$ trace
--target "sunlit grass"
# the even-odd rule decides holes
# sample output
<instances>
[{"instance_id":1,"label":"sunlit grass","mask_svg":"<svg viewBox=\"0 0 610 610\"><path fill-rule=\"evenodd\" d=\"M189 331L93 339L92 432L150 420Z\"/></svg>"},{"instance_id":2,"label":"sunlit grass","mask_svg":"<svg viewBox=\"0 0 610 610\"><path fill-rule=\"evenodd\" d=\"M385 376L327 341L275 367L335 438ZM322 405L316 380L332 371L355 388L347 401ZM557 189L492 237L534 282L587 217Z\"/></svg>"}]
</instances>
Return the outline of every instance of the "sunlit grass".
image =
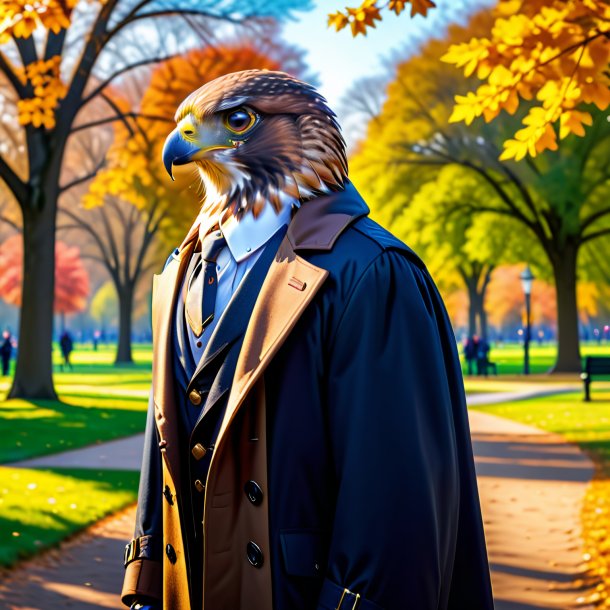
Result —
<instances>
[{"instance_id":1,"label":"sunlit grass","mask_svg":"<svg viewBox=\"0 0 610 610\"><path fill-rule=\"evenodd\" d=\"M138 361L137 365L114 366L115 347L100 347L98 351L78 346L73 356L74 371L55 372L54 379L60 401L38 401L10 400L0 402L0 437L3 441L0 445L0 464L77 448L126 436L143 431L145 423L145 414L151 379L151 345L134 347L134 356ZM5 394L9 388L9 378L4 378L0 383L0 393Z\"/></svg>"},{"instance_id":2,"label":"sunlit grass","mask_svg":"<svg viewBox=\"0 0 610 610\"><path fill-rule=\"evenodd\" d=\"M523 371L524 351L523 345L512 343L492 343L489 357L491 361L496 363L499 376L506 375L521 375ZM530 373L535 374L542 374L548 372L555 363L557 348L556 344L539 344L535 342L530 345ZM610 343L592 343L581 343L581 353L582 357L594 355L610 356ZM466 373L466 366L462 354L463 370ZM460 345L460 355L463 350Z\"/></svg>"},{"instance_id":3,"label":"sunlit grass","mask_svg":"<svg viewBox=\"0 0 610 610\"><path fill-rule=\"evenodd\" d=\"M118 471L66 470L35 470L0 467L0 565L6 566L55 544L92 523L134 501L137 496L138 473Z\"/></svg>"}]
</instances>

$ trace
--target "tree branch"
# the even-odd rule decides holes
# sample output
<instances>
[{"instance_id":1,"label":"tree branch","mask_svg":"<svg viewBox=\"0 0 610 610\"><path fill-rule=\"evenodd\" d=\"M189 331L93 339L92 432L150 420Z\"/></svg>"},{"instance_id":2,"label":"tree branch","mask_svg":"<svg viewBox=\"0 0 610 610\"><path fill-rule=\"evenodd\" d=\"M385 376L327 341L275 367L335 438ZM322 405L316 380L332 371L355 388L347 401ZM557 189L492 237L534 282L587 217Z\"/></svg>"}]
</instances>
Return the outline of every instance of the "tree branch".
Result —
<instances>
[{"instance_id":1,"label":"tree branch","mask_svg":"<svg viewBox=\"0 0 610 610\"><path fill-rule=\"evenodd\" d=\"M87 123L77 125L72 128L71 132L72 134L82 130L114 122L121 120L122 121L127 118L141 119L171 123L173 124L173 119L169 119L165 117L154 115L142 114L134 112L129 112L125 113L121 112L118 116L108 117ZM133 129L129 129L132 136L134 134Z\"/></svg>"},{"instance_id":2,"label":"tree branch","mask_svg":"<svg viewBox=\"0 0 610 610\"><path fill-rule=\"evenodd\" d=\"M61 194L70 189L81 184L86 182L91 179L95 177L100 170L105 166L105 158L102 158L96 167L90 172L86 174L81 177L75 179L68 183L64 186L60 186L59 193Z\"/></svg>"},{"instance_id":3,"label":"tree branch","mask_svg":"<svg viewBox=\"0 0 610 610\"><path fill-rule=\"evenodd\" d=\"M610 215L610 207L607 207L591 214L581 222L581 233L591 225L605 216Z\"/></svg>"},{"instance_id":4,"label":"tree branch","mask_svg":"<svg viewBox=\"0 0 610 610\"><path fill-rule=\"evenodd\" d=\"M608 228L598 230L583 236L580 239L578 243L583 244L598 238L606 235L610 235L610 227L606 227Z\"/></svg>"},{"instance_id":5,"label":"tree branch","mask_svg":"<svg viewBox=\"0 0 610 610\"><path fill-rule=\"evenodd\" d=\"M200 10L186 10L176 9L159 10L141 14L135 14L133 10L107 33L107 37L104 43L104 45L126 26L138 21L145 19L152 19L161 17L178 16L199 16L226 21L230 23L237 24L241 23L240 19L233 18L228 15L216 15Z\"/></svg>"},{"instance_id":6,"label":"tree branch","mask_svg":"<svg viewBox=\"0 0 610 610\"><path fill-rule=\"evenodd\" d=\"M25 182L23 182L4 158L0 154L0 178L2 178L21 206L25 202L28 192L28 188Z\"/></svg>"},{"instance_id":7,"label":"tree branch","mask_svg":"<svg viewBox=\"0 0 610 610\"><path fill-rule=\"evenodd\" d=\"M27 88L19 78L9 60L1 50L0 52L0 71L7 79L17 94L20 99L26 98L28 92Z\"/></svg>"},{"instance_id":8,"label":"tree branch","mask_svg":"<svg viewBox=\"0 0 610 610\"><path fill-rule=\"evenodd\" d=\"M92 100L104 90L114 79L131 70L136 68L165 61L178 56L178 54L172 54L165 57L161 57L157 56L152 58L144 59L129 65L123 67L112 74L103 81L90 93L82 99L80 106L81 108Z\"/></svg>"}]
</instances>

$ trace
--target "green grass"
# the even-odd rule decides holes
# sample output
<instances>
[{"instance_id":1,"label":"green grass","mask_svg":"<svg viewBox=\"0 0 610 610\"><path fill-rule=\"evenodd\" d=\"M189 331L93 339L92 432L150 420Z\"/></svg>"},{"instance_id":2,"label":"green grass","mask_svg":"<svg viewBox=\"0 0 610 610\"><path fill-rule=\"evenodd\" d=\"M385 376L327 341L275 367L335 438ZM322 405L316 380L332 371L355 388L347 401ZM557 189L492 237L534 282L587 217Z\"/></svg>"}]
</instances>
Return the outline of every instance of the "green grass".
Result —
<instances>
[{"instance_id":1,"label":"green grass","mask_svg":"<svg viewBox=\"0 0 610 610\"><path fill-rule=\"evenodd\" d=\"M60 401L40 401L10 400L0 402L0 438L4 439L0 446L0 464L77 448L126 436L143 431L151 378L151 349L149 345L134 347L136 363L132 365L114 366L114 347L101 347L97 352L88 347L77 346L73 356L74 371L55 372L54 378ZM11 385L8 377L0 380L0 395L5 395ZM58 362L58 354L56 349L54 356Z\"/></svg>"},{"instance_id":2,"label":"green grass","mask_svg":"<svg viewBox=\"0 0 610 610\"><path fill-rule=\"evenodd\" d=\"M511 343L492 344L489 359L497 364L498 375L519 375L523 373L524 350L522 345ZM553 344L540 345L533 343L530 347L530 370L532 374L542 374L548 372L554 364L558 347ZM582 357L596 355L610 356L610 344L584 343L580 345ZM463 361L462 348L460 347L463 371L466 372L466 366Z\"/></svg>"},{"instance_id":3,"label":"green grass","mask_svg":"<svg viewBox=\"0 0 610 610\"><path fill-rule=\"evenodd\" d=\"M35 470L0 467L0 566L9 566L17 561L57 544L67 537L136 500L139 474L135 472L78 470Z\"/></svg>"},{"instance_id":4,"label":"green grass","mask_svg":"<svg viewBox=\"0 0 610 610\"><path fill-rule=\"evenodd\" d=\"M610 391L605 383L601 386L594 383L592 387L592 402L583 402L583 391L491 405L470 407L475 409L531 425L541 429L560 434L568 440L577 444L593 458L595 462L605 467L610 471Z\"/></svg>"}]
</instances>

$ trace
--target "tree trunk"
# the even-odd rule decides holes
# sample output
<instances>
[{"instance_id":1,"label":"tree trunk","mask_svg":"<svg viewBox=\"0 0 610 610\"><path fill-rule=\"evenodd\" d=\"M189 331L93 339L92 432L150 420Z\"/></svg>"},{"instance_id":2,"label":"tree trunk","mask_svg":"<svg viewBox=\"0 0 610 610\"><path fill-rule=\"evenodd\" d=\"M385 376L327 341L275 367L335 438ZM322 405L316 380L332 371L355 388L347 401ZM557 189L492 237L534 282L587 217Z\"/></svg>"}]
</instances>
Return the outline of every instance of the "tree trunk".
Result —
<instances>
[{"instance_id":1,"label":"tree trunk","mask_svg":"<svg viewBox=\"0 0 610 610\"><path fill-rule=\"evenodd\" d=\"M488 324L487 313L485 308L486 292L488 288L494 268L493 266L489 266L485 269L482 283L477 281L477 296L476 307L479 321L480 335L486 342L488 339Z\"/></svg>"},{"instance_id":2,"label":"tree trunk","mask_svg":"<svg viewBox=\"0 0 610 610\"><path fill-rule=\"evenodd\" d=\"M44 200L22 206L23 218L23 263L22 304L20 316L18 353L13 384L8 398L43 399L56 399L52 376L52 344L53 320L55 239L56 199L38 195Z\"/></svg>"},{"instance_id":3,"label":"tree trunk","mask_svg":"<svg viewBox=\"0 0 610 610\"><path fill-rule=\"evenodd\" d=\"M578 318L576 285L577 281L577 248L571 244L563 248L561 252L552 257L553 270L557 296L558 330L558 352L556 362L551 372L555 373L574 372L581 372L581 359L579 347Z\"/></svg>"},{"instance_id":4,"label":"tree trunk","mask_svg":"<svg viewBox=\"0 0 610 610\"><path fill-rule=\"evenodd\" d=\"M477 306L477 310L479 322L480 335L483 340L488 341L488 328L487 315L484 304L485 298L485 293L481 292L478 296Z\"/></svg>"},{"instance_id":5,"label":"tree trunk","mask_svg":"<svg viewBox=\"0 0 610 610\"><path fill-rule=\"evenodd\" d=\"M476 280L474 281L470 278L464 278L467 290L468 298L468 335L470 339L477 334L477 299Z\"/></svg>"},{"instance_id":6,"label":"tree trunk","mask_svg":"<svg viewBox=\"0 0 610 610\"><path fill-rule=\"evenodd\" d=\"M133 363L131 345L132 323L132 312L134 287L128 284L122 287L116 286L119 304L119 333L118 346L115 364L120 364Z\"/></svg>"}]
</instances>

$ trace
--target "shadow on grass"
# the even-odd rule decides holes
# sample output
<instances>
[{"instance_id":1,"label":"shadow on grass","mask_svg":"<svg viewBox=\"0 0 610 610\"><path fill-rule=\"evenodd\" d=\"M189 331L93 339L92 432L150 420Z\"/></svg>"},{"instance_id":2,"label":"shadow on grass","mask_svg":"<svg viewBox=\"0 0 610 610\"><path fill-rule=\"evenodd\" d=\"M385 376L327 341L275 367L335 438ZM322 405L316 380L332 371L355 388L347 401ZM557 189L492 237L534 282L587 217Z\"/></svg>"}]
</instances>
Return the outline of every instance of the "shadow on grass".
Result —
<instances>
[{"instance_id":1,"label":"shadow on grass","mask_svg":"<svg viewBox=\"0 0 610 610\"><path fill-rule=\"evenodd\" d=\"M0 463L7 463L87 446L136 434L144 431L146 415L145 409L146 401L132 397L116 397L100 400L100 396L90 395L98 402L108 402L109 406L77 405L60 401L40 400L34 401L10 400L0 403L0 438L4 439L0 446ZM143 409L133 408L139 401ZM121 408L117 403L127 403L125 408ZM73 397L75 401L81 399L82 395Z\"/></svg>"}]
</instances>

